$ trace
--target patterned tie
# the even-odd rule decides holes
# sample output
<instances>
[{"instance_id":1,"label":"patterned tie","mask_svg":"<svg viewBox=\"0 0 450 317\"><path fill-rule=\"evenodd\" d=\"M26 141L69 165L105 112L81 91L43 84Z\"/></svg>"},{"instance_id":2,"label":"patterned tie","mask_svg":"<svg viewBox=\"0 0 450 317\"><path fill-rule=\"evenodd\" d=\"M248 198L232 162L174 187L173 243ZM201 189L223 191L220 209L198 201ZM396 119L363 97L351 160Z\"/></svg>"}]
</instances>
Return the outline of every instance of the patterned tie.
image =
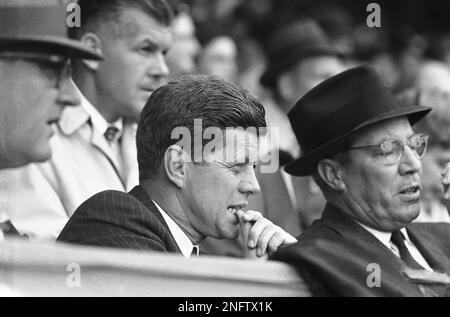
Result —
<instances>
[{"instance_id":1,"label":"patterned tie","mask_svg":"<svg viewBox=\"0 0 450 317\"><path fill-rule=\"evenodd\" d=\"M391 238L391 242L399 249L400 256L403 262L409 267L413 269L425 270L424 269L424 267L423 267L418 263L416 261L412 256L407 248L405 243L405 239L403 235L400 231L394 231L392 234Z\"/></svg>"},{"instance_id":2,"label":"patterned tie","mask_svg":"<svg viewBox=\"0 0 450 317\"><path fill-rule=\"evenodd\" d=\"M111 126L107 128L104 134L104 136L109 143L113 142L115 140L116 136L119 131L119 129L117 127Z\"/></svg>"}]
</instances>

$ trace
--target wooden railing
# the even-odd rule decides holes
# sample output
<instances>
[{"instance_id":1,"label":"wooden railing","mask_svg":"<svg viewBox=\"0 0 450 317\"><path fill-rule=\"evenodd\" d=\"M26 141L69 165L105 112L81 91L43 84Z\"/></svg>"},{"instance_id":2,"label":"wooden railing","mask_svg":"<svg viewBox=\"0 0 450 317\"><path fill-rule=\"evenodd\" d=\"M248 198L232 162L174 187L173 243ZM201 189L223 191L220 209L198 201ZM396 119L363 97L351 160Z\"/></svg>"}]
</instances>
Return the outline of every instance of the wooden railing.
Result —
<instances>
[{"instance_id":1,"label":"wooden railing","mask_svg":"<svg viewBox=\"0 0 450 317\"><path fill-rule=\"evenodd\" d=\"M293 268L283 263L270 261L265 262L250 260L201 256L203 257L186 259L181 256L150 252L145 253L127 250L82 247L64 244L44 244L21 241L5 241L0 244L0 296L159 296L168 297L177 296L186 297L207 296L240 297L309 296L308 289Z\"/></svg>"}]
</instances>

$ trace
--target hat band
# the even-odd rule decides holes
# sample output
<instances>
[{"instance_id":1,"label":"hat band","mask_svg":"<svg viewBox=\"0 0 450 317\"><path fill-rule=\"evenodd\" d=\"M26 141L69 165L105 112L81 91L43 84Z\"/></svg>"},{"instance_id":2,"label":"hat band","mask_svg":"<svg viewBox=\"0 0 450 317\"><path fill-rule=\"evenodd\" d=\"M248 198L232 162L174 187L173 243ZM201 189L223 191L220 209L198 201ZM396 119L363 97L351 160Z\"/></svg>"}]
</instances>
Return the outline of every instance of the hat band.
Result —
<instances>
[{"instance_id":1,"label":"hat band","mask_svg":"<svg viewBox=\"0 0 450 317\"><path fill-rule=\"evenodd\" d=\"M303 138L299 137L299 140L309 141L310 140L313 142L305 142L302 146L305 152L310 151L335 139L341 136L355 128L361 124L373 119L379 116L396 110L401 107L388 89L379 89L353 100L349 103L337 111L331 113L325 117L319 122L309 129Z\"/></svg>"}]
</instances>

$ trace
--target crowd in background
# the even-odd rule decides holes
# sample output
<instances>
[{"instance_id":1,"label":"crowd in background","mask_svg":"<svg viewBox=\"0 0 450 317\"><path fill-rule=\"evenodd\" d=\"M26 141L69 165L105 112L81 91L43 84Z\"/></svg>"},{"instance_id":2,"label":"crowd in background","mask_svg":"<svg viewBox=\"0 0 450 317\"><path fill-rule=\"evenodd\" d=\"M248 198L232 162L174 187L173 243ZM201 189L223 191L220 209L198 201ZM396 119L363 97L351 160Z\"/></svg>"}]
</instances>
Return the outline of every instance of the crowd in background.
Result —
<instances>
[{"instance_id":1,"label":"crowd in background","mask_svg":"<svg viewBox=\"0 0 450 317\"><path fill-rule=\"evenodd\" d=\"M168 57L169 67L172 59L180 64L172 67L172 77L183 72L193 72L214 74L241 85L259 97L265 106L268 122L280 128L281 162L286 151L289 159L298 155L300 150L284 116L295 101L314 85L346 68L366 63L374 66L390 88L404 103L425 105L434 108L433 114L419 126L420 130L430 135L430 149L424 161L424 182L423 211L417 221L450 221L443 199L442 189L438 181L441 169L450 158L450 148L448 131L450 99L450 22L444 14L450 10L450 4L444 1L376 1L380 6L381 27L368 27L367 20L370 13L366 8L371 1L281 1L265 0L245 1L235 0L221 1L191 0L181 1L175 0L170 2L178 13L174 27L179 35ZM304 78L315 75L319 81L307 84L305 88L298 82L290 98L283 98L283 92L289 84L282 82L282 91L274 84L262 84L261 77L271 64L277 63L276 59L290 58L287 53L276 56L283 48L283 41L293 41L293 37L285 34L287 29L299 27L295 32L297 36L302 32L312 32L303 23L313 23L326 35L328 43L338 50L340 66L333 64L324 65L324 60L317 61L322 67L314 65L314 59L305 60L310 69L298 73ZM302 223L308 225L319 216L323 206L318 189L312 181L301 184L308 192L303 210L312 215L303 215ZM294 68L300 60L292 59L284 68Z\"/></svg>"}]
</instances>

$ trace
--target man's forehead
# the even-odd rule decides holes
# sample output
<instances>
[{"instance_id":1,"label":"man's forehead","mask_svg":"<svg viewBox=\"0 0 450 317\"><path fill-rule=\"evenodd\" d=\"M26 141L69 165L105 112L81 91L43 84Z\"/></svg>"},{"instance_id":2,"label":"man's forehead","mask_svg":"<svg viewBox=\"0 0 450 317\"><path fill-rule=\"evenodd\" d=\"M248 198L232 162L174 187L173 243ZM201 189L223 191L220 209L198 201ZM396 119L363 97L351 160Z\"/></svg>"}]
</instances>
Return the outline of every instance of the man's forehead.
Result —
<instances>
[{"instance_id":1,"label":"man's forehead","mask_svg":"<svg viewBox=\"0 0 450 317\"><path fill-rule=\"evenodd\" d=\"M402 139L410 137L414 133L411 125L406 117L391 119L376 123L365 128L354 135L354 144L364 143L365 144L376 144L377 142L381 142L386 139Z\"/></svg>"},{"instance_id":2,"label":"man's forehead","mask_svg":"<svg viewBox=\"0 0 450 317\"><path fill-rule=\"evenodd\" d=\"M237 128L237 129L233 128L229 128L224 131L224 146L232 146L233 143L240 147L245 146L257 146L259 137L255 129L249 129L245 130Z\"/></svg>"},{"instance_id":3,"label":"man's forehead","mask_svg":"<svg viewBox=\"0 0 450 317\"><path fill-rule=\"evenodd\" d=\"M147 39L163 46L169 46L172 40L172 33L170 27L160 23L155 18L148 14L140 11L134 8L125 8L120 15L120 25L116 26L122 29L121 35L130 40L143 40Z\"/></svg>"},{"instance_id":4,"label":"man's forehead","mask_svg":"<svg viewBox=\"0 0 450 317\"><path fill-rule=\"evenodd\" d=\"M250 131L250 132L239 129L228 128L227 130L222 130L222 135L215 135L214 147L207 151L204 149L210 149L207 145L203 150L203 154L207 160L211 159L215 161L220 161L228 164L241 163L249 163L247 162L256 163L259 158L260 145L259 147L260 139L257 133Z\"/></svg>"}]
</instances>

